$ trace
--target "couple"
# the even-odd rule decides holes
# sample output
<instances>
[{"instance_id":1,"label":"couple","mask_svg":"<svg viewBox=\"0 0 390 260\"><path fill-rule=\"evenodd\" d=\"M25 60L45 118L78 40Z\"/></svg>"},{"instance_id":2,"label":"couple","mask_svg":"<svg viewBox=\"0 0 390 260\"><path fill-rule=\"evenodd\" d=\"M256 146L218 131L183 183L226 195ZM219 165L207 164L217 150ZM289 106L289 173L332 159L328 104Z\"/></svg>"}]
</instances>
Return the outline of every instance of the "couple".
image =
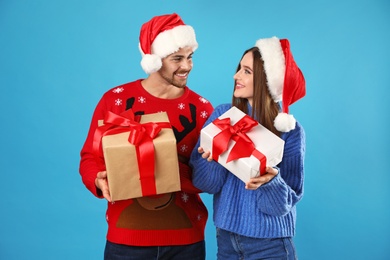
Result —
<instances>
[{"instance_id":1,"label":"couple","mask_svg":"<svg viewBox=\"0 0 390 260\"><path fill-rule=\"evenodd\" d=\"M106 92L95 108L87 138L81 151L80 174L85 185L97 198L105 198L108 202L106 217L108 228L104 259L206 259L204 232L208 213L199 195L200 191L214 194L214 222L217 229L218 259L297 259L292 239L295 233L296 204L303 196L303 167L305 148L305 136L303 128L288 112L288 106L305 95L305 81L291 54L288 40L275 37L257 40L255 46L245 51L239 63L234 79L234 92L231 104L218 105L215 110L209 101L186 87L187 78L193 66L192 57L198 46L193 28L185 23L177 14L156 16L142 26L139 39L139 48L142 55L141 66L149 77L118 86ZM171 194L112 202L108 188L107 175L102 163L96 160L93 149L93 137L99 121L103 119L108 111L119 114L128 109L139 115L154 113L163 111L167 113L176 138L180 172L181 190ZM285 141L283 160L277 167L267 167L265 175L252 179L245 184L210 157L210 153L199 146L199 135L202 128L228 110L231 106L235 106L255 119Z\"/></svg>"}]
</instances>

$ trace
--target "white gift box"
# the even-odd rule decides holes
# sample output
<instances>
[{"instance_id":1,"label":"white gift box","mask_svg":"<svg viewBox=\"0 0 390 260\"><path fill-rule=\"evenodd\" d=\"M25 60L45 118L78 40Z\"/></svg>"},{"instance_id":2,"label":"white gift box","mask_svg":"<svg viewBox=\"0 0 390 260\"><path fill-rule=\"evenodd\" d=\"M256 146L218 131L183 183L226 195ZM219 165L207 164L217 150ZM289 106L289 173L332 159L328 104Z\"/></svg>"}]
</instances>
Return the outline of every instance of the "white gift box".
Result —
<instances>
[{"instance_id":1,"label":"white gift box","mask_svg":"<svg viewBox=\"0 0 390 260\"><path fill-rule=\"evenodd\" d=\"M263 126L257 123L257 125L250 129L246 134L251 140L254 145L255 149L266 157L266 166L275 166L281 162L283 156L284 144L284 140L283 140ZM230 138L227 150L219 155L218 162L227 169L239 178L246 184L251 178L259 176L261 163L259 159L252 154L248 157L244 157L228 162L226 162L231 151L236 142ZM211 123L202 129L200 139L200 146L206 151L210 151L213 155L213 140L215 136L219 134L222 130L213 123ZM233 126L247 114L244 113L236 107L233 107L219 117L219 119L230 118L230 124Z\"/></svg>"}]
</instances>

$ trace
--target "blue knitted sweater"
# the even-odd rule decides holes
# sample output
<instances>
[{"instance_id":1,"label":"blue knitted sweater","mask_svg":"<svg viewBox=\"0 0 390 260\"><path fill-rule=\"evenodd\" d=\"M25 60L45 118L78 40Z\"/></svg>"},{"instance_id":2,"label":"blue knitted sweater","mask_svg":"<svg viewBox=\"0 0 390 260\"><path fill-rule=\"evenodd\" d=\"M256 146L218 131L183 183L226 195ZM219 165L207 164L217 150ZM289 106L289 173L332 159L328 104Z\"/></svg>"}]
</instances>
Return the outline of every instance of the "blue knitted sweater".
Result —
<instances>
[{"instance_id":1,"label":"blue knitted sweater","mask_svg":"<svg viewBox=\"0 0 390 260\"><path fill-rule=\"evenodd\" d=\"M304 129L297 121L295 129L287 133L283 133L281 137L285 142L284 152L282 162L278 165L279 173L271 181L255 190L246 190L245 185L241 180L231 173L221 165L215 161L209 162L201 157L197 150L199 146L199 140L191 155L190 163L193 168L193 184L198 188L207 193L214 194L213 201L213 219L216 227L242 235L257 238L266 238L291 237L295 235L296 213L296 205L303 195L304 171L305 139ZM232 107L229 103L217 106L205 125L206 126L229 109Z\"/></svg>"}]
</instances>

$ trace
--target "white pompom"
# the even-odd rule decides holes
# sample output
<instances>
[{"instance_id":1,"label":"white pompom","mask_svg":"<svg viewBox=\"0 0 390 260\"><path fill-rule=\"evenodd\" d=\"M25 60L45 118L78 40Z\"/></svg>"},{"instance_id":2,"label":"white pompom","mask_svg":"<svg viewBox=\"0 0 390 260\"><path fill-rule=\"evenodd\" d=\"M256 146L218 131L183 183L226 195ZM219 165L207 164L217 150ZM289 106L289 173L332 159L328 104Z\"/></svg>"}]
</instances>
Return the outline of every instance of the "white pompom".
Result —
<instances>
[{"instance_id":1,"label":"white pompom","mask_svg":"<svg viewBox=\"0 0 390 260\"><path fill-rule=\"evenodd\" d=\"M145 55L144 55L141 61L141 65L144 71L148 74L150 74L159 70L162 66L162 62L160 57L156 55L152 54L147 54Z\"/></svg>"},{"instance_id":2,"label":"white pompom","mask_svg":"<svg viewBox=\"0 0 390 260\"><path fill-rule=\"evenodd\" d=\"M288 132L291 130L295 129L296 121L294 117L293 116L286 113L279 113L276 117L274 121L274 125L277 130L283 132Z\"/></svg>"}]
</instances>

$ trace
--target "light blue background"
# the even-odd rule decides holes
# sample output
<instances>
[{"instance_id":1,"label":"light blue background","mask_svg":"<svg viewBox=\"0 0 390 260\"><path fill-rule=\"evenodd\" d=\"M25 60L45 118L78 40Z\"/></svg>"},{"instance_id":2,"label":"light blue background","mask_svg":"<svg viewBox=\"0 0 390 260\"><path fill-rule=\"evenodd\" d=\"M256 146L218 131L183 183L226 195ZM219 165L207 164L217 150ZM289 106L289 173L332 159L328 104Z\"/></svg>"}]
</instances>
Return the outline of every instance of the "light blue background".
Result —
<instances>
[{"instance_id":1,"label":"light blue background","mask_svg":"<svg viewBox=\"0 0 390 260\"><path fill-rule=\"evenodd\" d=\"M145 76L139 65L138 38L140 26L154 15L176 12L196 30L199 47L194 56L194 67L188 85L217 105L230 101L233 85L232 77L243 50L254 45L258 38L276 36L290 39L294 57L304 73L307 83L307 97L290 107L291 112L304 125L307 135L307 146L305 196L298 206L298 219L296 245L301 260L390 259L390 186L389 158L390 16L390 3L385 0L283 1L239 0L229 1L159 1L47 0L25 1L0 0L0 103L1 113L0 158L1 168L0 259L102 259L106 231L105 214L105 201L96 199L85 189L78 174L79 152L86 136L93 109L103 93L110 88ZM215 259L216 249L214 226L211 217L206 230L207 259ZM204 193L203 198L212 216L212 198Z\"/></svg>"}]
</instances>

